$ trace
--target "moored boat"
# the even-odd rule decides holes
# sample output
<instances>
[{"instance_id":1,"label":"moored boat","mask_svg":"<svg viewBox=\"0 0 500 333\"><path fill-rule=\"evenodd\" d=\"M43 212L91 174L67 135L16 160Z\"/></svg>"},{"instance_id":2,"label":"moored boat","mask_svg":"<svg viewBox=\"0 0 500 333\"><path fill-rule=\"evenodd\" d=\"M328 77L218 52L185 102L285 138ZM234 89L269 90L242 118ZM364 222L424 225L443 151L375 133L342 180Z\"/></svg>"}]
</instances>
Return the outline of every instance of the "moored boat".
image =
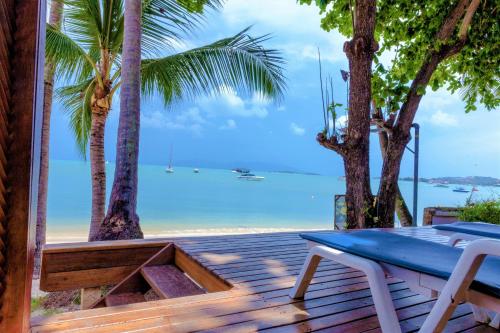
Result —
<instances>
[{"instance_id":1,"label":"moored boat","mask_svg":"<svg viewBox=\"0 0 500 333\"><path fill-rule=\"evenodd\" d=\"M174 173L174 169L172 165L173 151L173 147L171 144L170 150L170 154L168 167L165 170L166 173Z\"/></svg>"},{"instance_id":2,"label":"moored boat","mask_svg":"<svg viewBox=\"0 0 500 333\"><path fill-rule=\"evenodd\" d=\"M249 173L244 173L239 176L238 175L238 179L247 180L256 181L260 181L264 179L266 177L261 176L257 176L253 174Z\"/></svg>"}]
</instances>

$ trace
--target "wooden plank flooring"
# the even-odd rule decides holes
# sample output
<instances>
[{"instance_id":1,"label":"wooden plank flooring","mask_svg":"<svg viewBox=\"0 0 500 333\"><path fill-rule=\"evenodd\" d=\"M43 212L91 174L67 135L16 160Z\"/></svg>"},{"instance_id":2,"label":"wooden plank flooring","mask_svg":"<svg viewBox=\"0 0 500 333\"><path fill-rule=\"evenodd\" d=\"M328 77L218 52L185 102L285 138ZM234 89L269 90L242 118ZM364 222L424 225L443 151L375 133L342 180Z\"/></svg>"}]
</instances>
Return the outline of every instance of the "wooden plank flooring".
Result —
<instances>
[{"instance_id":1,"label":"wooden plank flooring","mask_svg":"<svg viewBox=\"0 0 500 333\"><path fill-rule=\"evenodd\" d=\"M256 331L283 332L381 332L366 279L362 273L338 264L323 260L303 301L291 300L287 294L293 285L307 253L306 243L295 233L265 234L187 238L174 239L176 243L211 270L234 285L234 290L201 295L61 314L32 322L32 332L90 332L94 333L115 332L252 332ZM404 283L393 278L389 279L391 293L404 332L413 332L419 329L435 302L409 290ZM475 322L468 305L460 305L447 325L446 332L495 332L495 330ZM448 237L439 235L431 228L394 229L394 232L439 242L446 242Z\"/></svg>"}]
</instances>

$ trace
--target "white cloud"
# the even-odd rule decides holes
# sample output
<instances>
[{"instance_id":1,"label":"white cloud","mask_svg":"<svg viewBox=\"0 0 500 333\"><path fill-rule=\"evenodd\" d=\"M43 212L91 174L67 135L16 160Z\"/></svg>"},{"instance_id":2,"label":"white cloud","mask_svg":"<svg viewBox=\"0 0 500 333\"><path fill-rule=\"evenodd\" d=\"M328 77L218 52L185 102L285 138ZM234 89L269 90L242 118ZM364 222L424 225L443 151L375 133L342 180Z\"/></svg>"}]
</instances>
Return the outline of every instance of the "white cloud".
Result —
<instances>
[{"instance_id":1,"label":"white cloud","mask_svg":"<svg viewBox=\"0 0 500 333\"><path fill-rule=\"evenodd\" d=\"M197 135L201 135L203 127L207 122L200 112L198 108L191 108L181 112L170 112L172 113L158 111L148 112L143 112L141 115L141 125L145 127L161 129L182 130L190 131Z\"/></svg>"},{"instance_id":2,"label":"white cloud","mask_svg":"<svg viewBox=\"0 0 500 333\"><path fill-rule=\"evenodd\" d=\"M246 26L254 24L258 26L263 25L272 27L276 30L286 30L306 34L320 29L320 22L319 9L315 6L310 6L300 5L290 0L254 0L250 1L246 0L231 0L226 3L223 9L223 18L231 25L242 26Z\"/></svg>"},{"instance_id":3,"label":"white cloud","mask_svg":"<svg viewBox=\"0 0 500 333\"><path fill-rule=\"evenodd\" d=\"M459 94L453 94L444 88L442 88L436 91L433 91L428 87L426 93L422 98L422 100L420 104L419 109L427 109L431 110L440 109L446 108L453 104L460 103L461 101Z\"/></svg>"},{"instance_id":4,"label":"white cloud","mask_svg":"<svg viewBox=\"0 0 500 333\"><path fill-rule=\"evenodd\" d=\"M286 110L286 107L284 106L279 106L277 109L277 111L282 112Z\"/></svg>"},{"instance_id":5,"label":"white cloud","mask_svg":"<svg viewBox=\"0 0 500 333\"><path fill-rule=\"evenodd\" d=\"M342 115L336 119L335 125L336 129L342 129L347 127L348 123L348 119L347 115ZM329 121L329 125L332 130L333 128L333 121L331 118Z\"/></svg>"},{"instance_id":6,"label":"white cloud","mask_svg":"<svg viewBox=\"0 0 500 333\"><path fill-rule=\"evenodd\" d=\"M294 42L276 45L276 47L284 52L289 58L303 60L308 60L318 62L318 46L320 53L322 62L330 62L334 63L336 62L347 61L345 54L343 52L343 43L347 39L335 31L331 31L328 36L320 34L316 39L318 45L299 43Z\"/></svg>"},{"instance_id":7,"label":"white cloud","mask_svg":"<svg viewBox=\"0 0 500 333\"><path fill-rule=\"evenodd\" d=\"M223 87L221 90L225 93L220 95L212 94L212 96L199 99L198 104L202 107L204 111L211 116L222 115L242 117L249 117L266 118L269 112L267 108L271 102L271 101L257 94L254 94L251 99L242 99L232 87Z\"/></svg>"},{"instance_id":8,"label":"white cloud","mask_svg":"<svg viewBox=\"0 0 500 333\"><path fill-rule=\"evenodd\" d=\"M441 111L443 110L439 110L433 114L432 115L429 120L432 124L436 126L447 127L453 127L458 126L458 121L456 117L448 113Z\"/></svg>"},{"instance_id":9,"label":"white cloud","mask_svg":"<svg viewBox=\"0 0 500 333\"><path fill-rule=\"evenodd\" d=\"M290 125L290 129L294 135L303 136L305 133L305 129L296 124L297 123L292 122Z\"/></svg>"},{"instance_id":10,"label":"white cloud","mask_svg":"<svg viewBox=\"0 0 500 333\"><path fill-rule=\"evenodd\" d=\"M293 36L293 41L286 41L272 47L283 51L289 60L312 60L317 61L317 47L320 47L323 61L347 61L343 52L343 44L346 38L336 31L326 32L320 28L321 18L318 6L299 5L290 0L230 0L224 7L222 14L223 18L230 26L238 29L251 25L255 25L254 30L259 29L265 32L272 31L274 36Z\"/></svg>"},{"instance_id":11,"label":"white cloud","mask_svg":"<svg viewBox=\"0 0 500 333\"><path fill-rule=\"evenodd\" d=\"M219 129L224 130L228 130L235 129L237 127L236 122L232 119L228 119L226 122L226 123L219 127Z\"/></svg>"}]
</instances>

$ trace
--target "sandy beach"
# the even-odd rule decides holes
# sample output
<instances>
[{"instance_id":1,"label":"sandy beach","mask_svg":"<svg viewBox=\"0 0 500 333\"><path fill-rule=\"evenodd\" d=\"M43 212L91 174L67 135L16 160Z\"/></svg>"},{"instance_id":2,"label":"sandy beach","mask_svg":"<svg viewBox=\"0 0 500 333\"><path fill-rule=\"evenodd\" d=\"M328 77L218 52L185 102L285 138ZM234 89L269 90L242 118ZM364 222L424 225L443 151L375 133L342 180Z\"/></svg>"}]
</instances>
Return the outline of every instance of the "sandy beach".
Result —
<instances>
[{"instance_id":1,"label":"sandy beach","mask_svg":"<svg viewBox=\"0 0 500 333\"><path fill-rule=\"evenodd\" d=\"M288 232L307 231L322 230L318 228L299 228L301 229L293 228L245 228L242 227L238 228L216 228L196 229L174 230L167 232L163 232L144 230L144 234L145 238L165 238L188 237L201 237L212 236L233 235L252 234L265 233ZM47 234L47 244L82 242L87 242L87 232L79 231L70 232L66 231L64 232L51 232Z\"/></svg>"}]
</instances>

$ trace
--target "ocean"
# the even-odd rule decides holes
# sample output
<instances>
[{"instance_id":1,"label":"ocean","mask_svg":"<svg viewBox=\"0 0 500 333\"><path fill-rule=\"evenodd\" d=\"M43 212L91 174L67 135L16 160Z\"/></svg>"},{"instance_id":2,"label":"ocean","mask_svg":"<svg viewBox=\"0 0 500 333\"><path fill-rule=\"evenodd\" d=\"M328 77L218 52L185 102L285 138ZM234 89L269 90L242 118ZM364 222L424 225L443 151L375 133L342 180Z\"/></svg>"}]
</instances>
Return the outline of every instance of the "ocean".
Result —
<instances>
[{"instance_id":1,"label":"ocean","mask_svg":"<svg viewBox=\"0 0 500 333\"><path fill-rule=\"evenodd\" d=\"M194 173L193 168L175 167L175 173L167 174L164 166L150 165L140 165L139 174L138 213L143 231L148 236L164 236L283 231L333 228L334 207L333 202L335 194L345 193L345 182L337 177L327 176L253 171L257 175L265 177L263 181L248 181L238 179L236 174L229 170L201 168L199 173ZM74 240L84 240L88 232L91 207L90 163L81 161L67 161L51 160L50 165L47 224L47 241ZM440 188L424 183L419 183L419 193L418 212L420 225L424 207L435 206L450 206L463 205L470 194L452 192L453 184L448 188ZM473 199L488 198L500 196L500 189L492 187L478 187L479 191L473 194ZM400 188L412 211L412 182L401 181ZM110 162L107 166L107 184L108 196L112 185L114 164ZM379 180L372 179L372 188L376 189Z\"/></svg>"}]
</instances>

